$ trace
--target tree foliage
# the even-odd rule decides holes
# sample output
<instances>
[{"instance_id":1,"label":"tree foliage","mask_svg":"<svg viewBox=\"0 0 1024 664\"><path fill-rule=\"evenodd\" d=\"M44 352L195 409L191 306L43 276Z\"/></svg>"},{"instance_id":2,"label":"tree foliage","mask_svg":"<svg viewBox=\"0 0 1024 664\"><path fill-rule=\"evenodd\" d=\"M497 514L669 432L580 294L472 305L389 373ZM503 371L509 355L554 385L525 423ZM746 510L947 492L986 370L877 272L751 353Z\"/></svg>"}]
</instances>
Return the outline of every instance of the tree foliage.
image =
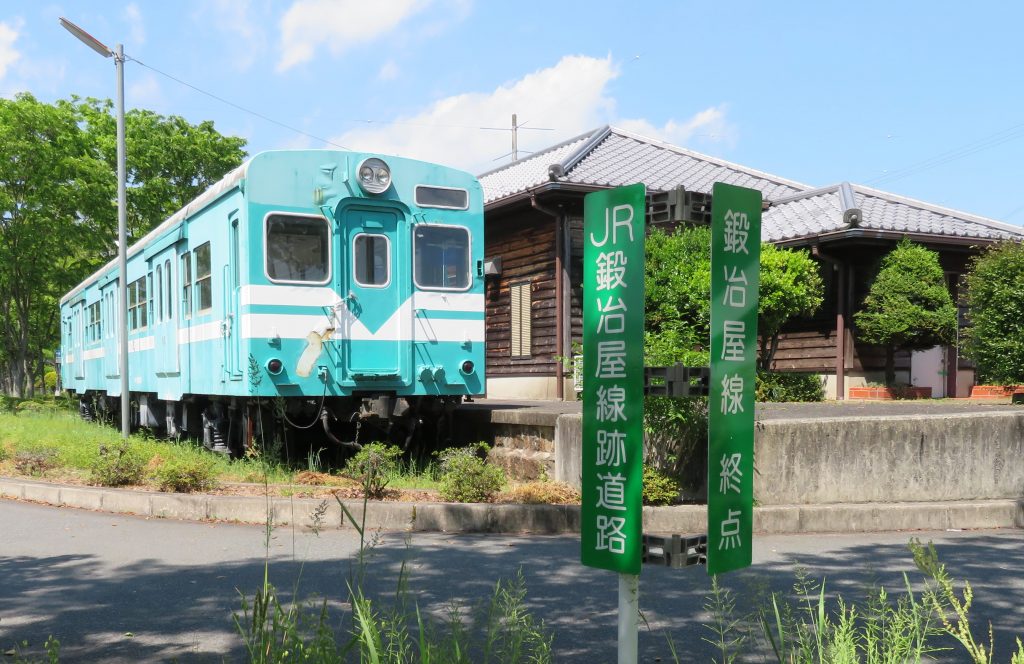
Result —
<instances>
[{"instance_id":1,"label":"tree foliage","mask_svg":"<svg viewBox=\"0 0 1024 664\"><path fill-rule=\"evenodd\" d=\"M983 384L1024 384L1024 246L1012 241L990 247L975 259L968 274L966 295L971 325L966 331L964 354L976 363L979 382Z\"/></svg>"},{"instance_id":2,"label":"tree foliage","mask_svg":"<svg viewBox=\"0 0 1024 664\"><path fill-rule=\"evenodd\" d=\"M655 228L647 238L646 249L647 271L645 280L647 361L651 364L670 364L678 362L694 365L707 364L710 339L711 232L709 227L692 227L667 233ZM778 345L778 333L787 322L797 317L813 315L823 302L824 287L817 264L804 250L794 251L762 243L758 319L758 332L761 337L759 367L768 369Z\"/></svg>"},{"instance_id":3,"label":"tree foliage","mask_svg":"<svg viewBox=\"0 0 1024 664\"><path fill-rule=\"evenodd\" d=\"M116 250L116 135L111 101L73 98L48 105L25 93L10 99L0 99L0 390L20 396L32 391L35 379L44 374L46 357L51 357L59 336L59 297L113 256ZM145 110L132 110L125 116L128 171L128 213L130 237L139 238L243 160L244 139L220 136L209 122L192 125L180 117L164 117Z\"/></svg>"},{"instance_id":4,"label":"tree foliage","mask_svg":"<svg viewBox=\"0 0 1024 664\"><path fill-rule=\"evenodd\" d=\"M894 354L895 350L922 350L954 341L956 333L956 312L937 253L905 239L884 257L861 308L854 316L859 338L865 342L886 346L885 382L891 386L895 381Z\"/></svg>"}]
</instances>

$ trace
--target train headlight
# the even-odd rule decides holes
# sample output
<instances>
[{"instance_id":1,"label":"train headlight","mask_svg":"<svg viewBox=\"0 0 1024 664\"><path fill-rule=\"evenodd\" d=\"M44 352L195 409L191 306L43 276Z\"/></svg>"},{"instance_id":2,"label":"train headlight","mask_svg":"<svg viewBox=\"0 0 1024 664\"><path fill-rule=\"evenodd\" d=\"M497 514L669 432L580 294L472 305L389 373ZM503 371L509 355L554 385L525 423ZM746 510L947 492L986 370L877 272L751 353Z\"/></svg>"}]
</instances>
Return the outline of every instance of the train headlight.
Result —
<instances>
[{"instance_id":1,"label":"train headlight","mask_svg":"<svg viewBox=\"0 0 1024 664\"><path fill-rule=\"evenodd\" d=\"M267 371L272 375L276 376L282 373L283 367L283 362L277 358L273 358L267 361L266 366Z\"/></svg>"},{"instance_id":2,"label":"train headlight","mask_svg":"<svg viewBox=\"0 0 1024 664\"><path fill-rule=\"evenodd\" d=\"M463 374L468 375L474 374L475 367L474 363L470 360L465 360L461 365L460 369Z\"/></svg>"},{"instance_id":3,"label":"train headlight","mask_svg":"<svg viewBox=\"0 0 1024 664\"><path fill-rule=\"evenodd\" d=\"M363 161L359 166L357 170L359 184L364 191L371 194L378 194L387 190L391 184L391 175L389 167L383 160L376 158L370 158Z\"/></svg>"}]
</instances>

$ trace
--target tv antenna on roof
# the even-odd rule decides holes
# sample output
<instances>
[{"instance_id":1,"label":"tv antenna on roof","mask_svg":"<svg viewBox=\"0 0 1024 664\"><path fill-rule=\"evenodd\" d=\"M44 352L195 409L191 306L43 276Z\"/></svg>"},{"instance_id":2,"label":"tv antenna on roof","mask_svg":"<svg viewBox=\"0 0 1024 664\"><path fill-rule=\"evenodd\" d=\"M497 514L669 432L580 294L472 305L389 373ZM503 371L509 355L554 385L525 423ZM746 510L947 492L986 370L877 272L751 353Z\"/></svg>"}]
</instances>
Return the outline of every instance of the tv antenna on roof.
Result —
<instances>
[{"instance_id":1,"label":"tv antenna on roof","mask_svg":"<svg viewBox=\"0 0 1024 664\"><path fill-rule=\"evenodd\" d=\"M529 127L524 126L530 121L525 121L521 124L517 122L517 115L513 112L512 117L511 129L492 127L480 127L484 130L507 131L511 131L512 141L512 152L501 155L494 160L501 159L507 156L511 155L513 161L518 160L518 131L521 129L543 131L553 131L553 128ZM532 154L532 152L524 151L528 154Z\"/></svg>"}]
</instances>

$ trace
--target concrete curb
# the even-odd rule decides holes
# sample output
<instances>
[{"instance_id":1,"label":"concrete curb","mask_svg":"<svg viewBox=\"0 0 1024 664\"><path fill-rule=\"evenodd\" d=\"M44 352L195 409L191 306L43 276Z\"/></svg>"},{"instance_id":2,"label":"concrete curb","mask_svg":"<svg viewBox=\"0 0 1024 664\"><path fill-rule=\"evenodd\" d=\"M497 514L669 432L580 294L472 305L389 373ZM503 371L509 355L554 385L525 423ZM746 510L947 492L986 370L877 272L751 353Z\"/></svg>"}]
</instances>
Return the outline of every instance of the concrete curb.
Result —
<instances>
[{"instance_id":1,"label":"concrete curb","mask_svg":"<svg viewBox=\"0 0 1024 664\"><path fill-rule=\"evenodd\" d=\"M46 504L149 517L200 521L211 520L245 523L265 523L269 511L276 526L294 524L301 527L350 528L337 501L326 499L225 496L198 494L176 494L53 484L39 481L0 477L0 497ZM755 530L765 534L802 533L828 533L995 528L1024 528L1024 499L918 503L797 505L775 505L755 508ZM365 526L371 530L555 534L579 532L579 510L578 506L538 505L374 502L367 504ZM685 534L706 531L706 506L644 507L644 531ZM357 521L362 521L363 501L342 501Z\"/></svg>"}]
</instances>

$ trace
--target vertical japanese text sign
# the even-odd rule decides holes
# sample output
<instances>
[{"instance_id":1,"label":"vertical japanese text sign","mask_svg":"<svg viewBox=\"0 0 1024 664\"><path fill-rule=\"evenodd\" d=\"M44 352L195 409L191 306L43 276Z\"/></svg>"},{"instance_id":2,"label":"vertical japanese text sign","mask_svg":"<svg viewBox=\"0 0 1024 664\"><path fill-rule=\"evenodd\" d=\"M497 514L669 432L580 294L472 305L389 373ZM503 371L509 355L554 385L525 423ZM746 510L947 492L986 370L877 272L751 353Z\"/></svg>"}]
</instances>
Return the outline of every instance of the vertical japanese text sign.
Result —
<instances>
[{"instance_id":1,"label":"vertical japanese text sign","mask_svg":"<svg viewBox=\"0 0 1024 664\"><path fill-rule=\"evenodd\" d=\"M752 558L754 399L756 373L761 211L762 197L759 191L715 182L712 195L711 314L708 485L708 573L712 575L749 566Z\"/></svg>"},{"instance_id":2,"label":"vertical japanese text sign","mask_svg":"<svg viewBox=\"0 0 1024 664\"><path fill-rule=\"evenodd\" d=\"M584 565L630 574L640 574L642 550L642 498L643 396L645 185L638 184L586 195L584 214L583 420L581 558Z\"/></svg>"}]
</instances>

